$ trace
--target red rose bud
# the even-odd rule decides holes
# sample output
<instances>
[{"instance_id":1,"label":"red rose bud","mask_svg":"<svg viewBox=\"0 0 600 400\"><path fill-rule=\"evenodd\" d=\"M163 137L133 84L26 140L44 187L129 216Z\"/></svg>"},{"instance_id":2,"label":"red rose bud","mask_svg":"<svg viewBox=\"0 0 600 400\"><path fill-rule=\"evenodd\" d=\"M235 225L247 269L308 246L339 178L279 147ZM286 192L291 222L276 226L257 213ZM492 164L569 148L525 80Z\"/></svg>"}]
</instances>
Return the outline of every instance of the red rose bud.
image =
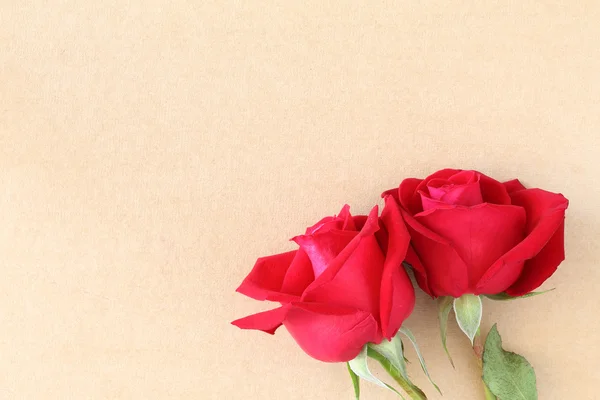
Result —
<instances>
[{"instance_id":1,"label":"red rose bud","mask_svg":"<svg viewBox=\"0 0 600 400\"><path fill-rule=\"evenodd\" d=\"M399 207L411 237L411 246L407 255L407 262L412 265L420 287L431 296L448 296L459 297L464 294L494 294L505 292L513 297L523 295L537 288L552 275L564 258L564 215L569 202L564 196L539 189L526 189L517 179L502 183L476 171L443 169L424 179L404 179L399 188L386 191L382 196L386 198L393 198Z\"/></svg>"},{"instance_id":2,"label":"red rose bud","mask_svg":"<svg viewBox=\"0 0 600 400\"><path fill-rule=\"evenodd\" d=\"M396 334L402 323L412 312L415 300L414 289L402 265L409 245L409 235L392 198L386 200L386 204L380 219L376 207L366 216L351 216L347 204L337 216L324 218L301 235L291 239L299 245L299 250L258 259L253 269L236 291L258 300L267 300L281 303L281 307L237 320L232 323L243 329L257 329L272 334L283 324L304 351L316 359L328 362L344 362L354 359L368 342L380 343L384 337L390 339Z\"/></svg>"}]
</instances>

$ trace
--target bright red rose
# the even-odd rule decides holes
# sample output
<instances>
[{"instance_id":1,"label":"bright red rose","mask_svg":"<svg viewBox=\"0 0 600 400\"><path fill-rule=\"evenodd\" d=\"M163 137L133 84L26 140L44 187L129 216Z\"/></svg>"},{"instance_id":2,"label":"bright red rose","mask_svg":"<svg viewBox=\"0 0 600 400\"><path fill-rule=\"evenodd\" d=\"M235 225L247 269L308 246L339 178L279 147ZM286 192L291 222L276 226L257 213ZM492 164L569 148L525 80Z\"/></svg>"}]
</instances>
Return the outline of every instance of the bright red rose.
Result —
<instances>
[{"instance_id":1,"label":"bright red rose","mask_svg":"<svg viewBox=\"0 0 600 400\"><path fill-rule=\"evenodd\" d=\"M407 262L412 265L420 287L431 296L448 296L459 297L465 293L480 294L494 294L505 292L513 296L519 296L534 290L552 275L564 258L564 215L569 201L561 195L538 189L526 189L517 179L502 183L476 171L443 169L424 179L405 179L398 188L382 193L384 198L392 197L396 200L411 236L411 246L407 255Z\"/></svg>"},{"instance_id":2,"label":"bright red rose","mask_svg":"<svg viewBox=\"0 0 600 400\"><path fill-rule=\"evenodd\" d=\"M366 216L351 216L347 204L337 216L324 218L301 235L291 239L299 245L299 250L258 259L253 269L236 291L258 300L267 300L281 303L281 307L237 320L232 324L244 329L256 329L272 334L283 324L304 351L318 360L329 362L345 362L355 358L367 342L380 343L384 337L390 339L396 334L402 323L411 313L415 303L414 289L402 265L409 245L409 236L396 206L391 198L387 201L380 219L376 207Z\"/></svg>"}]
</instances>

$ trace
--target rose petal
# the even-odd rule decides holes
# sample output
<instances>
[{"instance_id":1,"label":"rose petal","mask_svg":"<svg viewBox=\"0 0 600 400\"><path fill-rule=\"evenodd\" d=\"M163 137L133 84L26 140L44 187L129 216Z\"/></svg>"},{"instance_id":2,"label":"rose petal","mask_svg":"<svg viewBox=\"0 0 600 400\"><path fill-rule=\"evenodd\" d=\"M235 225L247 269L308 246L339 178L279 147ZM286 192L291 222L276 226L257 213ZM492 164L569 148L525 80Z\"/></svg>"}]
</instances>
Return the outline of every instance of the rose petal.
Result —
<instances>
[{"instance_id":1,"label":"rose petal","mask_svg":"<svg viewBox=\"0 0 600 400\"><path fill-rule=\"evenodd\" d=\"M402 265L408 249L410 238L397 205L392 197L385 197L385 206L381 216L381 220L388 234L388 242L381 282L380 301L380 316L383 336L390 340L396 334L402 323L412 312L415 302L414 290L407 274Z\"/></svg>"},{"instance_id":2,"label":"rose petal","mask_svg":"<svg viewBox=\"0 0 600 400\"><path fill-rule=\"evenodd\" d=\"M418 285L423 291L432 297L436 297L431 290L428 283L427 273L417 253L411 244L407 250L406 261L410 265L413 272Z\"/></svg>"},{"instance_id":3,"label":"rose petal","mask_svg":"<svg viewBox=\"0 0 600 400\"><path fill-rule=\"evenodd\" d=\"M424 181L425 184L430 181L436 179L441 179L448 180L454 175L462 172L464 170L456 169L450 169L449 168L445 169L439 170L425 178Z\"/></svg>"},{"instance_id":4,"label":"rose petal","mask_svg":"<svg viewBox=\"0 0 600 400\"><path fill-rule=\"evenodd\" d=\"M294 303L287 314L284 324L294 339L307 354L318 360L326 362L345 362L355 358L366 343L371 342L380 343L381 336L378 332L378 325L372 315L364 311L330 304L308 303Z\"/></svg>"},{"instance_id":5,"label":"rose petal","mask_svg":"<svg viewBox=\"0 0 600 400\"><path fill-rule=\"evenodd\" d=\"M392 196L397 203L400 203L399 193L399 189L398 187L396 188L388 189L381 194L381 198L385 198L387 196Z\"/></svg>"},{"instance_id":6,"label":"rose petal","mask_svg":"<svg viewBox=\"0 0 600 400\"><path fill-rule=\"evenodd\" d=\"M504 186L509 194L520 190L525 190L526 188L518 179L514 179L503 183Z\"/></svg>"},{"instance_id":7,"label":"rose petal","mask_svg":"<svg viewBox=\"0 0 600 400\"><path fill-rule=\"evenodd\" d=\"M331 216L325 217L315 224L306 230L306 235L314 234L318 232L320 233L336 229L339 230L354 230L356 229L345 228L348 224L348 220L351 219L350 210L349 212L350 206L346 204L342 208L340 212L337 216Z\"/></svg>"},{"instance_id":8,"label":"rose petal","mask_svg":"<svg viewBox=\"0 0 600 400\"><path fill-rule=\"evenodd\" d=\"M338 218L345 221L346 219L351 218L350 210L350 206L347 204L345 204L340 211L337 216L337 218Z\"/></svg>"},{"instance_id":9,"label":"rose petal","mask_svg":"<svg viewBox=\"0 0 600 400\"><path fill-rule=\"evenodd\" d=\"M480 177L479 179L483 201L488 203L502 205L511 205L511 200L505 187L502 183L494 179L483 174L479 173Z\"/></svg>"},{"instance_id":10,"label":"rose petal","mask_svg":"<svg viewBox=\"0 0 600 400\"><path fill-rule=\"evenodd\" d=\"M339 271L343 267L345 262L352 254L359 245L363 237L372 235L379 229L378 216L378 208L376 205L370 212L364 225L361 230L335 258L329 264L326 270L312 282L306 290L305 293L331 280Z\"/></svg>"},{"instance_id":11,"label":"rose petal","mask_svg":"<svg viewBox=\"0 0 600 400\"><path fill-rule=\"evenodd\" d=\"M376 233L375 231L375 237L383 254L387 254L388 249L389 237L386 227L382 222L380 217L379 229ZM391 199L394 203L395 205L395 200ZM396 207L398 207L397 204Z\"/></svg>"},{"instance_id":12,"label":"rose petal","mask_svg":"<svg viewBox=\"0 0 600 400\"><path fill-rule=\"evenodd\" d=\"M427 277L426 271L414 248L411 243L408 248L405 261L410 265L419 286L424 291L431 296L434 297L433 293L429 287ZM384 254L387 253L388 235L384 225L382 225L380 231L376 232L376 237ZM388 194L386 197L392 198L396 206L400 209L398 204L397 197Z\"/></svg>"},{"instance_id":13,"label":"rose petal","mask_svg":"<svg viewBox=\"0 0 600 400\"><path fill-rule=\"evenodd\" d=\"M433 212L419 214L416 219L425 226L450 241L460 257L466 263L470 289L474 288L487 270L496 260L520 242L524 236L526 218L525 212L521 207L511 206L502 206L486 203L469 208L459 207L452 209L438 209Z\"/></svg>"},{"instance_id":14,"label":"rose petal","mask_svg":"<svg viewBox=\"0 0 600 400\"><path fill-rule=\"evenodd\" d=\"M271 310L255 314L233 321L232 324L242 329L260 330L273 335L277 329L281 326L284 319L287 313L288 307L284 306Z\"/></svg>"},{"instance_id":15,"label":"rose petal","mask_svg":"<svg viewBox=\"0 0 600 400\"><path fill-rule=\"evenodd\" d=\"M307 229L307 234L297 236L292 238L308 255L311 261L313 268L314 276L318 277L326 269L328 265L343 249L357 233L355 222L355 218L351 216L349 209L349 205L345 204L341 210L338 216L324 218L318 223Z\"/></svg>"},{"instance_id":16,"label":"rose petal","mask_svg":"<svg viewBox=\"0 0 600 400\"><path fill-rule=\"evenodd\" d=\"M423 210L420 196L418 191L425 191L429 181L438 179L445 180L458 173L462 170L448 169L444 169L436 172L421 181L421 179L409 178L402 181L399 188L399 200L402 207L413 215L417 214Z\"/></svg>"},{"instance_id":17,"label":"rose petal","mask_svg":"<svg viewBox=\"0 0 600 400\"><path fill-rule=\"evenodd\" d=\"M517 282L505 291L510 295L517 297L528 293L536 289L556 271L561 262L565 259L564 244L564 221L543 249L533 258L525 262L523 271Z\"/></svg>"},{"instance_id":18,"label":"rose petal","mask_svg":"<svg viewBox=\"0 0 600 400\"><path fill-rule=\"evenodd\" d=\"M469 286L467 266L448 240L424 226L406 211L401 210L412 240L412 245L415 251L418 255L426 272L427 282L429 289L429 294L435 297L442 296L449 296L458 297L467 292Z\"/></svg>"},{"instance_id":19,"label":"rose petal","mask_svg":"<svg viewBox=\"0 0 600 400\"><path fill-rule=\"evenodd\" d=\"M483 293L498 293L498 289L505 290L507 286L513 285L506 291L512 293L525 293L535 289L553 273L558 265L563 260L564 246L559 228L563 225L565 209L568 205L568 200L561 195L544 191L540 189L527 189L511 193L513 203L524 208L527 216L526 231L527 235L525 239L495 262L478 284L478 292ZM506 278L508 268L517 268L525 262L519 277L515 277L512 282ZM532 261L539 254L541 260ZM542 251L546 245L550 246L549 250ZM557 231L559 236L554 238Z\"/></svg>"},{"instance_id":20,"label":"rose petal","mask_svg":"<svg viewBox=\"0 0 600 400\"><path fill-rule=\"evenodd\" d=\"M284 278L281 288L281 292L297 296L301 296L304 291L309 284L314 281L315 278L310 260L305 252L301 249L299 249L296 254Z\"/></svg>"},{"instance_id":21,"label":"rose petal","mask_svg":"<svg viewBox=\"0 0 600 400\"><path fill-rule=\"evenodd\" d=\"M430 193L435 192L438 199L447 204L467 206L472 206L483 203L479 182L472 183L454 187L448 190L429 188Z\"/></svg>"},{"instance_id":22,"label":"rose petal","mask_svg":"<svg viewBox=\"0 0 600 400\"><path fill-rule=\"evenodd\" d=\"M398 198L399 202L405 210L409 211L413 214L419 213L422 209L420 198L417 192L417 188L425 181L421 179L412 178L408 178L403 180L400 185L398 191Z\"/></svg>"},{"instance_id":23,"label":"rose petal","mask_svg":"<svg viewBox=\"0 0 600 400\"><path fill-rule=\"evenodd\" d=\"M462 170L456 173L447 179L449 182L455 185L466 185L474 183L479 181L480 173L476 171L472 170Z\"/></svg>"},{"instance_id":24,"label":"rose petal","mask_svg":"<svg viewBox=\"0 0 600 400\"><path fill-rule=\"evenodd\" d=\"M281 291L282 285L285 278L286 274L296 255L296 251L288 252L260 258L256 262L252 270L243 281L236 291L257 300L266 300L284 302L296 301L298 297Z\"/></svg>"},{"instance_id":25,"label":"rose petal","mask_svg":"<svg viewBox=\"0 0 600 400\"><path fill-rule=\"evenodd\" d=\"M353 222L355 229L355 230L360 231L364 226L366 222L368 217L365 215L360 215L356 216L353 216Z\"/></svg>"},{"instance_id":26,"label":"rose petal","mask_svg":"<svg viewBox=\"0 0 600 400\"><path fill-rule=\"evenodd\" d=\"M313 268L314 276L319 277L327 268L330 262L335 259L340 252L349 244L354 237L358 235L357 231L327 230L323 232L319 232L309 235L302 235L292 238L308 256L311 262Z\"/></svg>"},{"instance_id":27,"label":"rose petal","mask_svg":"<svg viewBox=\"0 0 600 400\"><path fill-rule=\"evenodd\" d=\"M342 219L344 221L342 226L341 229L343 230L356 231L357 229L354 223L354 219L350 213L350 207L347 203L342 209L338 215L338 218Z\"/></svg>"},{"instance_id":28,"label":"rose petal","mask_svg":"<svg viewBox=\"0 0 600 400\"><path fill-rule=\"evenodd\" d=\"M380 287L382 279L384 256L374 236L370 235L361 239L358 245L345 261L339 271L328 280L323 281L320 285L308 288L302 297L301 301L343 305L369 312L374 315L379 316Z\"/></svg>"},{"instance_id":29,"label":"rose petal","mask_svg":"<svg viewBox=\"0 0 600 400\"><path fill-rule=\"evenodd\" d=\"M482 196L480 186L478 180L464 184L451 186L444 186L438 187L428 186L429 197L422 191L419 192L421 197L423 210L427 210L435 207L436 200L442 203L453 205L472 206L482 203ZM463 171L467 173L472 171Z\"/></svg>"},{"instance_id":30,"label":"rose petal","mask_svg":"<svg viewBox=\"0 0 600 400\"><path fill-rule=\"evenodd\" d=\"M448 204L442 201L438 200L431 199L425 192L419 191L421 198L422 208L421 206L422 211L415 215L418 215L422 212L440 208L455 208L456 206L452 204Z\"/></svg>"},{"instance_id":31,"label":"rose petal","mask_svg":"<svg viewBox=\"0 0 600 400\"><path fill-rule=\"evenodd\" d=\"M525 209L527 214L527 233L531 235L538 228L538 224L544 221L546 217L552 216L556 217L555 213L563 215L568 206L568 200L562 194L558 194L539 189L528 189L511 193L512 203Z\"/></svg>"}]
</instances>

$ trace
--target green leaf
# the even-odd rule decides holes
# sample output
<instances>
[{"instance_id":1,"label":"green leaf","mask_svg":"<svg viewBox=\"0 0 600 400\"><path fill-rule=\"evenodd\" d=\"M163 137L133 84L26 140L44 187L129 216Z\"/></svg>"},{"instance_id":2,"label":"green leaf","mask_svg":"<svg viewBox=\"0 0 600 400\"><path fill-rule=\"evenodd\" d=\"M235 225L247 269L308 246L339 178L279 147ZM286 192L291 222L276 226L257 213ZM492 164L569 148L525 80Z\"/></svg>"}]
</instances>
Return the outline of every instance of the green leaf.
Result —
<instances>
[{"instance_id":1,"label":"green leaf","mask_svg":"<svg viewBox=\"0 0 600 400\"><path fill-rule=\"evenodd\" d=\"M441 391L437 385L432 379L428 371L423 357L421 353L416 340L414 336L411 331L407 328L401 327L399 331L408 337L412 344L416 352L421 366L425 374L429 380L431 384L435 387L440 394L442 394Z\"/></svg>"},{"instance_id":2,"label":"green leaf","mask_svg":"<svg viewBox=\"0 0 600 400\"><path fill-rule=\"evenodd\" d=\"M453 297L448 296L438 298L438 316L440 328L441 339L443 347L450 362L454 369L455 366L446 345L447 331L447 326L449 314L452 308L453 302Z\"/></svg>"},{"instance_id":3,"label":"green leaf","mask_svg":"<svg viewBox=\"0 0 600 400\"><path fill-rule=\"evenodd\" d=\"M466 294L458 298L454 299L454 308L456 319L460 328L469 338L472 344L481 322L482 314L482 302L480 297L472 294Z\"/></svg>"},{"instance_id":4,"label":"green leaf","mask_svg":"<svg viewBox=\"0 0 600 400\"><path fill-rule=\"evenodd\" d=\"M358 375L356 375L350 366L347 362L347 367L351 378L355 394L355 399L358 400L360 399L360 381Z\"/></svg>"},{"instance_id":5,"label":"green leaf","mask_svg":"<svg viewBox=\"0 0 600 400\"><path fill-rule=\"evenodd\" d=\"M384 369L399 385L413 400L427 400L427 398L420 388L419 388L410 381L410 379L404 377L396 367L384 356L373 349L369 347L368 352L368 356L376 360L381 364ZM399 392L400 397L404 398Z\"/></svg>"},{"instance_id":6,"label":"green leaf","mask_svg":"<svg viewBox=\"0 0 600 400\"><path fill-rule=\"evenodd\" d=\"M484 295L488 298L492 300L503 301L522 299L535 296L544 294L552 291L556 289L554 288L548 290L540 292L531 292L522 296L520 296L514 297L504 292L498 294L490 295Z\"/></svg>"},{"instance_id":7,"label":"green leaf","mask_svg":"<svg viewBox=\"0 0 600 400\"><path fill-rule=\"evenodd\" d=\"M373 375L368 368L367 361L368 346L365 346L356 358L348 362L348 365L353 372L361 378L373 383L377 385L390 390L402 397L400 393L392 387L386 384Z\"/></svg>"},{"instance_id":8,"label":"green leaf","mask_svg":"<svg viewBox=\"0 0 600 400\"><path fill-rule=\"evenodd\" d=\"M505 351L502 347L502 341L495 324L490 331L486 340L483 357L483 379L486 384L492 393L501 399L512 400L537 400L538 396L536 386L536 377L533 367L529 364L525 358L515 353Z\"/></svg>"},{"instance_id":9,"label":"green leaf","mask_svg":"<svg viewBox=\"0 0 600 400\"><path fill-rule=\"evenodd\" d=\"M403 344L400 338L400 333L393 337L391 341L385 339L379 344L369 344L369 347L377 352L386 358L401 373L404 378L407 378L406 364L405 362Z\"/></svg>"}]
</instances>

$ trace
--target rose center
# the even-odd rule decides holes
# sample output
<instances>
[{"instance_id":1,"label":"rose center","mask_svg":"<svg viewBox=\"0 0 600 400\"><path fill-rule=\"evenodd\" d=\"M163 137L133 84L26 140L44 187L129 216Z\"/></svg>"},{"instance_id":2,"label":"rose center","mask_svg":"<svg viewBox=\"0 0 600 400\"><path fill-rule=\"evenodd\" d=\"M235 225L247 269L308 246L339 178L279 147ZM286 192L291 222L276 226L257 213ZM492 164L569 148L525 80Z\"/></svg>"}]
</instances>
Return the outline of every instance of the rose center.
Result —
<instances>
[{"instance_id":1,"label":"rose center","mask_svg":"<svg viewBox=\"0 0 600 400\"><path fill-rule=\"evenodd\" d=\"M424 211L434 208L438 208L450 205L473 206L483 202L479 179L479 175L471 171L464 171L453 176L446 180L438 179L434 179L427 183L426 189L419 192L421 197L422 205Z\"/></svg>"}]
</instances>

